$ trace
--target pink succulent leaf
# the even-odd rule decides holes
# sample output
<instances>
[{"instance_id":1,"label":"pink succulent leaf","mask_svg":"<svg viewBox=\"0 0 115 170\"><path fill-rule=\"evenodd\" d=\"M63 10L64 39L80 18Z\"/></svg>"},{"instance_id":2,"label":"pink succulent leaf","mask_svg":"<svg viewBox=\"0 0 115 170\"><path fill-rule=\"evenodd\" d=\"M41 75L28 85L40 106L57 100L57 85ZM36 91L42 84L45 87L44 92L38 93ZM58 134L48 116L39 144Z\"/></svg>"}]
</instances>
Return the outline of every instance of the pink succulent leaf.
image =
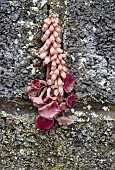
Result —
<instances>
[{"instance_id":1,"label":"pink succulent leaf","mask_svg":"<svg viewBox=\"0 0 115 170\"><path fill-rule=\"evenodd\" d=\"M29 98L33 103L38 104L44 104L43 100L42 99L41 95L38 97L29 97Z\"/></svg>"},{"instance_id":2,"label":"pink succulent leaf","mask_svg":"<svg viewBox=\"0 0 115 170\"><path fill-rule=\"evenodd\" d=\"M34 97L37 96L38 92L38 91L34 89L32 92L30 92L28 96L30 97Z\"/></svg>"},{"instance_id":3,"label":"pink succulent leaf","mask_svg":"<svg viewBox=\"0 0 115 170\"><path fill-rule=\"evenodd\" d=\"M41 116L47 119L51 119L57 115L61 110L60 110L57 102L55 101L52 102L38 109L40 116Z\"/></svg>"},{"instance_id":4,"label":"pink succulent leaf","mask_svg":"<svg viewBox=\"0 0 115 170\"><path fill-rule=\"evenodd\" d=\"M51 100L52 102L52 98L47 96L46 97L43 101L46 103L50 102Z\"/></svg>"},{"instance_id":5,"label":"pink succulent leaf","mask_svg":"<svg viewBox=\"0 0 115 170\"><path fill-rule=\"evenodd\" d=\"M43 101L46 103L51 102L49 101L55 100L58 98L56 97L46 96L46 97Z\"/></svg>"},{"instance_id":6,"label":"pink succulent leaf","mask_svg":"<svg viewBox=\"0 0 115 170\"><path fill-rule=\"evenodd\" d=\"M60 105L60 109L61 111L66 110L67 106L66 102L62 102Z\"/></svg>"},{"instance_id":7,"label":"pink succulent leaf","mask_svg":"<svg viewBox=\"0 0 115 170\"><path fill-rule=\"evenodd\" d=\"M73 89L74 83L75 81L73 75L68 72L66 73L66 77L67 78L63 79L64 85L64 89L66 93L71 92Z\"/></svg>"},{"instance_id":8,"label":"pink succulent leaf","mask_svg":"<svg viewBox=\"0 0 115 170\"><path fill-rule=\"evenodd\" d=\"M24 88L24 91L25 95L29 96L28 97L32 96L36 96L38 94L38 90L33 89L31 86L28 86Z\"/></svg>"},{"instance_id":9,"label":"pink succulent leaf","mask_svg":"<svg viewBox=\"0 0 115 170\"><path fill-rule=\"evenodd\" d=\"M40 95L37 97L29 97L30 100L34 103L39 105L40 104L44 104L44 100L43 102L42 98L47 89L47 87L45 87L42 91Z\"/></svg>"},{"instance_id":10,"label":"pink succulent leaf","mask_svg":"<svg viewBox=\"0 0 115 170\"><path fill-rule=\"evenodd\" d=\"M51 87L48 87L47 90L47 95L45 99L44 97L44 102L48 103L49 102L53 100L56 100L57 99L56 95L55 97L53 97L50 95L51 91Z\"/></svg>"},{"instance_id":11,"label":"pink succulent leaf","mask_svg":"<svg viewBox=\"0 0 115 170\"><path fill-rule=\"evenodd\" d=\"M42 117L39 115L38 116L36 119L36 127L40 129L50 129L54 123L54 119L46 119Z\"/></svg>"},{"instance_id":12,"label":"pink succulent leaf","mask_svg":"<svg viewBox=\"0 0 115 170\"><path fill-rule=\"evenodd\" d=\"M26 95L27 95L34 89L30 86L26 86L24 89L25 96Z\"/></svg>"},{"instance_id":13,"label":"pink succulent leaf","mask_svg":"<svg viewBox=\"0 0 115 170\"><path fill-rule=\"evenodd\" d=\"M65 116L62 116L56 119L57 120L59 125L62 125L67 126L72 124L73 123L75 122L70 118Z\"/></svg>"},{"instance_id":14,"label":"pink succulent leaf","mask_svg":"<svg viewBox=\"0 0 115 170\"><path fill-rule=\"evenodd\" d=\"M62 96L58 95L57 99L59 103L60 101L60 103L65 100L64 96Z\"/></svg>"},{"instance_id":15,"label":"pink succulent leaf","mask_svg":"<svg viewBox=\"0 0 115 170\"><path fill-rule=\"evenodd\" d=\"M36 89L39 89L40 87L40 81L38 80L32 80L31 83L32 87Z\"/></svg>"},{"instance_id":16,"label":"pink succulent leaf","mask_svg":"<svg viewBox=\"0 0 115 170\"><path fill-rule=\"evenodd\" d=\"M70 107L71 107L73 103L76 99L76 95L74 94L72 94L68 96L66 100L67 105Z\"/></svg>"}]
</instances>

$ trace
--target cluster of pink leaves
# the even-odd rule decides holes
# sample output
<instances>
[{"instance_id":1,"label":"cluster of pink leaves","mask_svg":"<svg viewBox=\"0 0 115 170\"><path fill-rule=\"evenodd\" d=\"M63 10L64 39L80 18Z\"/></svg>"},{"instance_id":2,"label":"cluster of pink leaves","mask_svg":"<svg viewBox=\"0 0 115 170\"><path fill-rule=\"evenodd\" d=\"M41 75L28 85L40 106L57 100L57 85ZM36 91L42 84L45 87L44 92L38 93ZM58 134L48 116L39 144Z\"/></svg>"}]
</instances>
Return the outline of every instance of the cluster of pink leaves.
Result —
<instances>
[{"instance_id":1,"label":"cluster of pink leaves","mask_svg":"<svg viewBox=\"0 0 115 170\"><path fill-rule=\"evenodd\" d=\"M51 128L54 123L54 119L58 121L60 125L61 124L68 124L72 121L67 117L65 117L63 116L59 117L59 116L61 112L62 111L66 110L67 107L71 107L76 98L77 97L73 94L71 94L66 98L64 98L64 96L53 97L49 94L47 94L48 88L50 88L49 85L47 85L46 81L40 80L32 80L31 82L31 86L27 86L25 89L25 93L33 103L38 109L38 113L39 113L38 117L36 119L36 124L37 128L42 129L47 129ZM64 85L64 89L65 93L68 93L72 91L73 90L74 80L73 75L68 72L65 79L63 79Z\"/></svg>"}]
</instances>

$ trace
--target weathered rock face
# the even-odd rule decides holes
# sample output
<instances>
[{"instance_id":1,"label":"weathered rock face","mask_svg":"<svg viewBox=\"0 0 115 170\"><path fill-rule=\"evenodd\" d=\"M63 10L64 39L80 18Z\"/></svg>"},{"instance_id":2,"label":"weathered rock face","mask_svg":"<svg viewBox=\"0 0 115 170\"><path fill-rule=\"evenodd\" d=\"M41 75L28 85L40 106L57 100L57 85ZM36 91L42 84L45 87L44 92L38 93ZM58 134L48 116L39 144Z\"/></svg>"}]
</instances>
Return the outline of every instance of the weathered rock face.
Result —
<instances>
[{"instance_id":1,"label":"weathered rock face","mask_svg":"<svg viewBox=\"0 0 115 170\"><path fill-rule=\"evenodd\" d=\"M40 28L43 20L47 15L47 7L46 2L38 1L26 0L28 1L10 1L4 0L6 1L1 1L1 13L0 17L1 23L1 30L0 43L1 47L0 58L0 63L1 83L0 90L2 94L8 97L13 96L19 96L23 93L23 89L26 84L32 79L35 73L36 67L36 62L38 58L38 57L34 55L36 54L32 55L32 50L31 50L33 46L37 49L40 45L39 41L41 36ZM37 64L38 68L39 66L39 61Z\"/></svg>"},{"instance_id":2,"label":"weathered rock face","mask_svg":"<svg viewBox=\"0 0 115 170\"><path fill-rule=\"evenodd\" d=\"M67 0L67 14L66 18L65 37L66 38L64 42L65 48L67 50L68 58L68 66L73 72L76 78L77 85L76 86L77 95L80 97L93 96L99 99L106 99L111 102L115 102L115 64L114 41L114 31L115 27L114 22L114 11L113 7L114 1L112 0L106 1L102 1L94 0L96 1L82 0L75 0L73 3L73 0Z\"/></svg>"},{"instance_id":3,"label":"weathered rock face","mask_svg":"<svg viewBox=\"0 0 115 170\"><path fill-rule=\"evenodd\" d=\"M114 18L114 0L57 0L28 0L16 0L10 1L4 0L0 0L0 22L1 26L0 47L0 96L7 96L0 99L0 152L1 160L0 169L10 170L24 170L28 169L39 170L59 170L97 170L115 170L114 156L115 130L114 131L115 123L115 106L115 84L114 80L115 74L114 40L114 32L115 26L113 22ZM42 66L42 62L38 57L38 49L42 46L41 39L42 35L41 28L43 19L49 15L49 10L57 15L60 20L60 25L62 29L63 45L65 52L67 52L67 66L74 75L76 79L76 82L74 90L78 99L73 108L66 110L65 114L74 118L75 122L67 128L59 126L55 123L52 129L45 131L36 129L35 122L37 111L28 100L20 98L23 93L23 87L29 83L34 77L36 78L45 79L45 71ZM94 102L87 103L89 97L92 101L95 97L96 101L101 101L101 105ZM114 104L106 104L102 105L102 102L106 100ZM79 101L84 99L84 103ZM9 99L9 97L15 97Z\"/></svg>"},{"instance_id":4,"label":"weathered rock face","mask_svg":"<svg viewBox=\"0 0 115 170\"><path fill-rule=\"evenodd\" d=\"M48 131L36 130L34 123L34 114L27 114L20 116L16 116L8 114L2 111L0 118L0 123L2 123L2 127L0 132L2 136L0 144L0 150L1 160L0 169L3 170L17 170L19 169L24 170L28 169L39 170L68 170L66 169L73 170L92 170L96 169L101 170L115 170L114 155L114 142L115 138L114 129L114 121L105 121L101 122L98 118L98 121L89 123L85 122L77 123L73 125L66 129L61 128L57 125Z\"/></svg>"},{"instance_id":5,"label":"weathered rock face","mask_svg":"<svg viewBox=\"0 0 115 170\"><path fill-rule=\"evenodd\" d=\"M40 30L43 19L47 17L48 13L49 7L55 12L59 13L59 17L63 27L63 46L67 54L67 66L75 76L76 80L75 90L79 100L88 97L104 101L109 100L107 101L115 103L115 68L114 47L113 43L114 39L113 35L115 26L113 22L114 18L113 10L114 0L106 1L102 1L94 0L96 1L82 0L68 0L64 3L61 3L61 5L54 1L49 1L50 5L45 1L40 1L34 0L28 1L1 1L1 33L0 42L1 46L0 59L1 84L0 88L2 95L9 96L20 96L23 92L23 88L33 77L37 77L44 78L44 71L41 67L41 62L37 55L37 51L40 47L41 43L40 39L42 35Z\"/></svg>"}]
</instances>

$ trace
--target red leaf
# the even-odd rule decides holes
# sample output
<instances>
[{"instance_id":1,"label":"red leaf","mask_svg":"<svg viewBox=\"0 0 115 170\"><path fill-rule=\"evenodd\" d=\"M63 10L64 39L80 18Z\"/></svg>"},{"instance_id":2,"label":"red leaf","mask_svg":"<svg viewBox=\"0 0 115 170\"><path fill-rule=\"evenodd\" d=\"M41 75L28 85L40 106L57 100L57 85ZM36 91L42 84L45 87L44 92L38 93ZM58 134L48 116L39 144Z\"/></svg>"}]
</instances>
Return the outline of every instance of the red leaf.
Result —
<instances>
[{"instance_id":1,"label":"red leaf","mask_svg":"<svg viewBox=\"0 0 115 170\"><path fill-rule=\"evenodd\" d=\"M71 92L73 90L73 86L75 81L73 75L68 72L66 75L66 77L67 78L63 79L64 85L64 89L66 93Z\"/></svg>"},{"instance_id":2,"label":"red leaf","mask_svg":"<svg viewBox=\"0 0 115 170\"><path fill-rule=\"evenodd\" d=\"M38 92L38 90L34 89L30 86L28 86L24 88L24 91L25 95L29 96L28 97L32 96L36 96Z\"/></svg>"},{"instance_id":3,"label":"red leaf","mask_svg":"<svg viewBox=\"0 0 115 170\"><path fill-rule=\"evenodd\" d=\"M34 103L39 105L40 104L44 104L44 100L43 102L42 98L47 89L46 86L42 91L40 95L37 97L33 97L33 96L28 98Z\"/></svg>"},{"instance_id":4,"label":"red leaf","mask_svg":"<svg viewBox=\"0 0 115 170\"><path fill-rule=\"evenodd\" d=\"M66 110L67 106L66 102L62 102L60 105L60 110L63 111L61 110Z\"/></svg>"},{"instance_id":5,"label":"red leaf","mask_svg":"<svg viewBox=\"0 0 115 170\"><path fill-rule=\"evenodd\" d=\"M58 98L56 97L46 96L46 97L43 101L46 103L51 102L49 101L55 100Z\"/></svg>"},{"instance_id":6,"label":"red leaf","mask_svg":"<svg viewBox=\"0 0 115 170\"><path fill-rule=\"evenodd\" d=\"M31 83L32 87L36 89L39 89L40 87L40 81L38 80L32 80Z\"/></svg>"},{"instance_id":7,"label":"red leaf","mask_svg":"<svg viewBox=\"0 0 115 170\"><path fill-rule=\"evenodd\" d=\"M64 96L62 96L58 95L57 98L57 99L59 102L60 103L64 100Z\"/></svg>"},{"instance_id":8,"label":"red leaf","mask_svg":"<svg viewBox=\"0 0 115 170\"><path fill-rule=\"evenodd\" d=\"M41 104L44 104L43 99L42 101L41 95L38 97L29 97L30 100L34 103L39 104L37 105Z\"/></svg>"},{"instance_id":9,"label":"red leaf","mask_svg":"<svg viewBox=\"0 0 115 170\"><path fill-rule=\"evenodd\" d=\"M46 119L42 117L39 115L38 116L36 119L36 124L37 128L42 129L50 129L52 126L54 122L54 119Z\"/></svg>"},{"instance_id":10,"label":"red leaf","mask_svg":"<svg viewBox=\"0 0 115 170\"><path fill-rule=\"evenodd\" d=\"M57 115L60 111L58 104L56 101L54 101L38 109L40 116L41 116L47 119L51 119Z\"/></svg>"},{"instance_id":11,"label":"red leaf","mask_svg":"<svg viewBox=\"0 0 115 170\"><path fill-rule=\"evenodd\" d=\"M73 103L76 99L76 95L72 94L68 96L66 100L67 105L70 107L71 107Z\"/></svg>"}]
</instances>

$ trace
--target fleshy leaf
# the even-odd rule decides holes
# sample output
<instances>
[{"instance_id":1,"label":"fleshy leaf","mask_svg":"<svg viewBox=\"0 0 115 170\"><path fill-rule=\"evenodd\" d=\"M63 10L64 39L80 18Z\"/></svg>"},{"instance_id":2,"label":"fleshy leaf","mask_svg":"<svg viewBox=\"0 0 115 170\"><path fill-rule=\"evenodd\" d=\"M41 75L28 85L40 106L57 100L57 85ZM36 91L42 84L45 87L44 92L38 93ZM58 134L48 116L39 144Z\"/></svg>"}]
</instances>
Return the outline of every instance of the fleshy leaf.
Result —
<instances>
[{"instance_id":1,"label":"fleshy leaf","mask_svg":"<svg viewBox=\"0 0 115 170\"><path fill-rule=\"evenodd\" d=\"M51 93L51 87L48 87L47 90L47 95L44 99L44 102L47 103L53 100L56 100L57 99L56 95L55 97L53 96L52 98Z\"/></svg>"},{"instance_id":2,"label":"fleshy leaf","mask_svg":"<svg viewBox=\"0 0 115 170\"><path fill-rule=\"evenodd\" d=\"M46 103L50 102L51 100L52 102L52 98L47 96L46 97L43 101Z\"/></svg>"},{"instance_id":3,"label":"fleshy leaf","mask_svg":"<svg viewBox=\"0 0 115 170\"><path fill-rule=\"evenodd\" d=\"M62 116L56 119L58 121L59 125L62 125L67 126L73 123L74 123L74 121L68 117L64 116Z\"/></svg>"},{"instance_id":4,"label":"fleshy leaf","mask_svg":"<svg viewBox=\"0 0 115 170\"><path fill-rule=\"evenodd\" d=\"M73 89L74 83L75 81L73 75L68 72L66 75L66 77L67 78L63 79L64 85L64 89L66 93L71 92Z\"/></svg>"},{"instance_id":5,"label":"fleshy leaf","mask_svg":"<svg viewBox=\"0 0 115 170\"><path fill-rule=\"evenodd\" d=\"M24 88L24 91L25 95L29 96L28 97L32 96L36 96L38 92L38 90L34 89L30 86L28 86Z\"/></svg>"},{"instance_id":6,"label":"fleshy leaf","mask_svg":"<svg viewBox=\"0 0 115 170\"><path fill-rule=\"evenodd\" d=\"M38 80L32 80L31 83L32 87L36 89L39 89L40 87L40 81Z\"/></svg>"},{"instance_id":7,"label":"fleshy leaf","mask_svg":"<svg viewBox=\"0 0 115 170\"><path fill-rule=\"evenodd\" d=\"M29 97L30 100L34 103L39 105L40 104L44 104L43 99L42 101L41 95L38 97Z\"/></svg>"},{"instance_id":8,"label":"fleshy leaf","mask_svg":"<svg viewBox=\"0 0 115 170\"><path fill-rule=\"evenodd\" d=\"M57 100L61 103L63 100L64 102L64 96L62 96L58 95Z\"/></svg>"},{"instance_id":9,"label":"fleshy leaf","mask_svg":"<svg viewBox=\"0 0 115 170\"><path fill-rule=\"evenodd\" d=\"M41 116L47 119L51 119L57 115L60 111L58 104L55 100L55 103L54 101L38 109L40 116Z\"/></svg>"},{"instance_id":10,"label":"fleshy leaf","mask_svg":"<svg viewBox=\"0 0 115 170\"><path fill-rule=\"evenodd\" d=\"M50 129L52 126L54 122L54 119L46 119L42 117L39 115L38 116L36 119L36 124L37 128L42 129Z\"/></svg>"},{"instance_id":11,"label":"fleshy leaf","mask_svg":"<svg viewBox=\"0 0 115 170\"><path fill-rule=\"evenodd\" d=\"M66 110L67 106L66 102L62 102L60 105L60 109L61 111Z\"/></svg>"},{"instance_id":12,"label":"fleshy leaf","mask_svg":"<svg viewBox=\"0 0 115 170\"><path fill-rule=\"evenodd\" d=\"M45 87L42 91L40 95L37 97L29 97L30 100L34 103L39 105L40 104L44 104L44 100L43 102L42 98L47 89L47 87Z\"/></svg>"},{"instance_id":13,"label":"fleshy leaf","mask_svg":"<svg viewBox=\"0 0 115 170\"><path fill-rule=\"evenodd\" d=\"M76 95L72 94L68 96L66 100L67 105L70 107L71 107L73 103L76 99Z\"/></svg>"},{"instance_id":14,"label":"fleshy leaf","mask_svg":"<svg viewBox=\"0 0 115 170\"><path fill-rule=\"evenodd\" d=\"M56 97L46 96L46 97L43 101L46 103L51 102L49 101L55 100L58 98Z\"/></svg>"}]
</instances>

